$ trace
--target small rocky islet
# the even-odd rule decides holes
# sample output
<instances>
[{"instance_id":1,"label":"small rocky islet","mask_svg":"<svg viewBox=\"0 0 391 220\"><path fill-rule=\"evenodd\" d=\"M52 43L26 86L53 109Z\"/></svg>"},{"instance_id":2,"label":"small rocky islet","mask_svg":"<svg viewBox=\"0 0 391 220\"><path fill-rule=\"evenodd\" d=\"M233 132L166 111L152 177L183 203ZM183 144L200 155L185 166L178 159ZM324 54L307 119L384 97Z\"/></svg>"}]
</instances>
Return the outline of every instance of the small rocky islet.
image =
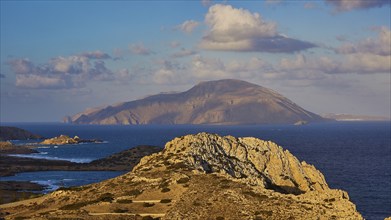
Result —
<instances>
[{"instance_id":1,"label":"small rocky islet","mask_svg":"<svg viewBox=\"0 0 391 220\"><path fill-rule=\"evenodd\" d=\"M363 219L345 191L329 188L323 174L313 166L299 160L288 151L272 142L251 138L238 138L205 133L176 138L166 144L162 151L143 157L131 172L115 178L94 184L78 187L62 189L41 197L16 203L0 205L2 217L6 219L22 218L49 219L56 217L86 219L139 219L148 218L177 219Z\"/></svg>"},{"instance_id":2,"label":"small rocky islet","mask_svg":"<svg viewBox=\"0 0 391 220\"><path fill-rule=\"evenodd\" d=\"M60 136L52 138L46 139L39 143L39 144L46 145L63 145L72 144L89 143L101 143L104 141L97 139L81 139L80 137L76 136L73 137L73 138L66 135L60 135Z\"/></svg>"}]
</instances>

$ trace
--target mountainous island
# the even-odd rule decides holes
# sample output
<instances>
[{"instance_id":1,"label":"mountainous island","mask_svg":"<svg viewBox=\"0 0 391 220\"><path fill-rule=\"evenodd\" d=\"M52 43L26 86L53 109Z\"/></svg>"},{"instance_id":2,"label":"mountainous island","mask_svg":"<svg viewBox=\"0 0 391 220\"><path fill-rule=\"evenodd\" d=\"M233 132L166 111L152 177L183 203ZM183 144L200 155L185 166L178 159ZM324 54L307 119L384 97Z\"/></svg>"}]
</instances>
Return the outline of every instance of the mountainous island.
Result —
<instances>
[{"instance_id":1,"label":"mountainous island","mask_svg":"<svg viewBox=\"0 0 391 220\"><path fill-rule=\"evenodd\" d=\"M222 124L226 125L247 124L269 124L273 123L290 124L294 124L298 122L315 122L327 120L320 116L304 109L285 97L270 89L244 81L229 79L224 80L210 81L200 83L187 91L173 94L160 94L147 97L143 99L121 103L116 105L86 110L71 117L69 116L64 119L64 122L79 124Z\"/></svg>"},{"instance_id":2,"label":"mountainous island","mask_svg":"<svg viewBox=\"0 0 391 220\"><path fill-rule=\"evenodd\" d=\"M166 144L162 151L145 157L127 174L98 183L77 187L60 189L42 197L0 205L0 216L9 219L55 219L59 217L66 219L183 219L363 219L345 191L329 188L322 173L313 166L299 160L288 151L270 141L265 141L251 137L241 138L204 133L176 138Z\"/></svg>"}]
</instances>

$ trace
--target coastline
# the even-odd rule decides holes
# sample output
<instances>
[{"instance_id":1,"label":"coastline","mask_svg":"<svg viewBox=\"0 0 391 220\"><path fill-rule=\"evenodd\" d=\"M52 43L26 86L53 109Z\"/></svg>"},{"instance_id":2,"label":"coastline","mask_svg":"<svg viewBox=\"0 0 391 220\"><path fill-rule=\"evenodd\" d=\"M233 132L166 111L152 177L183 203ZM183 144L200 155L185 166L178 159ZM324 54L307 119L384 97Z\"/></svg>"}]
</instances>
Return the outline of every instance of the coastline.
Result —
<instances>
[{"instance_id":1,"label":"coastline","mask_svg":"<svg viewBox=\"0 0 391 220\"><path fill-rule=\"evenodd\" d=\"M28 155L38 152L33 149L41 146L39 145L34 146L12 145L10 147L9 142L1 142L2 146L6 143L7 146L0 148L0 177L12 176L18 173L26 172L45 171L130 171L139 162L141 158L161 150L159 147L151 146L137 146L112 155L102 159L94 160L88 163L79 163L62 160L56 160L40 159L25 157L23 155L29 156ZM0 203L1 204L18 201L39 196L44 194L36 193L43 190L45 186L25 181L0 181L0 192L2 196ZM21 156L10 156L10 154L17 154Z\"/></svg>"}]
</instances>

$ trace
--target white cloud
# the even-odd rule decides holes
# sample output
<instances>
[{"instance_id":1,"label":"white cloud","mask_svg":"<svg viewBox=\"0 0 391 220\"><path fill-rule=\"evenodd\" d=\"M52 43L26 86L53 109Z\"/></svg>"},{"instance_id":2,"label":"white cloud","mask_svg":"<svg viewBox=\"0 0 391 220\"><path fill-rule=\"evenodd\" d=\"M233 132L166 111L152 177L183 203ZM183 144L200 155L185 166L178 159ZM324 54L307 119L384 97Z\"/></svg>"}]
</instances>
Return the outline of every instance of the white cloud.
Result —
<instances>
[{"instance_id":1,"label":"white cloud","mask_svg":"<svg viewBox=\"0 0 391 220\"><path fill-rule=\"evenodd\" d=\"M181 43L177 41L173 41L171 42L170 43L170 47L172 48L176 48L180 46L181 44Z\"/></svg>"},{"instance_id":2,"label":"white cloud","mask_svg":"<svg viewBox=\"0 0 391 220\"><path fill-rule=\"evenodd\" d=\"M195 29L195 28L199 26L199 22L192 20L186 20L186 21L176 27L176 29L178 29L185 33L192 33Z\"/></svg>"},{"instance_id":3,"label":"white cloud","mask_svg":"<svg viewBox=\"0 0 391 220\"><path fill-rule=\"evenodd\" d=\"M391 30L387 27L382 27L374 29L378 32L378 36L376 39L370 38L366 39L355 44L353 43L347 43L336 49L334 50L338 53L346 54L357 53L367 53L385 56L387 56L391 55Z\"/></svg>"},{"instance_id":4,"label":"white cloud","mask_svg":"<svg viewBox=\"0 0 391 220\"><path fill-rule=\"evenodd\" d=\"M54 76L47 76L35 75L31 74L33 75L17 75L16 78L16 84L14 84L18 87L34 89L63 89L67 88L74 87L74 83L70 81L69 76L67 77L63 77L59 78Z\"/></svg>"},{"instance_id":5,"label":"white cloud","mask_svg":"<svg viewBox=\"0 0 391 220\"><path fill-rule=\"evenodd\" d=\"M209 29L208 33L204 36L199 46L204 49L213 50L242 51L254 51L276 53L283 52L290 53L311 48L317 46L311 43L290 38L278 33L276 23L266 21L257 13L252 13L245 9L238 9L228 5L217 4L210 7L208 12L205 17L205 23L208 25Z\"/></svg>"},{"instance_id":6,"label":"white cloud","mask_svg":"<svg viewBox=\"0 0 391 220\"><path fill-rule=\"evenodd\" d=\"M229 78L252 79L261 75L273 69L272 65L258 57L253 57L247 60L240 61L238 60L233 60L225 62L218 58L205 57L200 55L195 55L189 63L184 64L174 61L164 60L158 63L159 66L153 72L151 76L153 82L160 84L172 84L191 83L197 81ZM144 77L143 81L151 81L145 78Z\"/></svg>"},{"instance_id":7,"label":"white cloud","mask_svg":"<svg viewBox=\"0 0 391 220\"><path fill-rule=\"evenodd\" d=\"M57 57L53 58L46 63L41 65L36 65L27 59L15 59L7 62L11 69L16 74L16 86L21 88L40 89L68 89L85 87L88 82L93 81L113 80L114 79L112 71L106 68L104 61L97 58L102 56L93 56L93 58L88 58L88 56L78 55L65 57ZM92 62L90 59L99 59Z\"/></svg>"},{"instance_id":8,"label":"white cloud","mask_svg":"<svg viewBox=\"0 0 391 220\"><path fill-rule=\"evenodd\" d=\"M171 55L172 58L179 58L193 55L197 54L197 52L193 50L191 50L184 48L180 48L182 49L176 52Z\"/></svg>"},{"instance_id":9,"label":"white cloud","mask_svg":"<svg viewBox=\"0 0 391 220\"><path fill-rule=\"evenodd\" d=\"M133 44L129 45L129 48L132 53L138 55L149 55L153 54L153 51L148 48L145 47L143 43L139 43L137 44Z\"/></svg>"},{"instance_id":10,"label":"white cloud","mask_svg":"<svg viewBox=\"0 0 391 220\"><path fill-rule=\"evenodd\" d=\"M359 9L367 9L371 8L380 7L388 5L390 5L390 0L326 0L326 2L332 5L336 11L341 12L345 11L349 11Z\"/></svg>"}]
</instances>

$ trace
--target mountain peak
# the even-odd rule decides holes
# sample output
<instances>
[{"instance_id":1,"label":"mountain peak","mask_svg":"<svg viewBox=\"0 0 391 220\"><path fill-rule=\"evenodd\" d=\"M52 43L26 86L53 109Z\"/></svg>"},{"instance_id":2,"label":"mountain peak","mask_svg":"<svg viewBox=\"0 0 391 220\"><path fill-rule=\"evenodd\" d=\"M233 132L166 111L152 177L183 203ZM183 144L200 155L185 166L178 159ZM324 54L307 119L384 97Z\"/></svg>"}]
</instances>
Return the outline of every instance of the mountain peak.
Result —
<instances>
[{"instance_id":1,"label":"mountain peak","mask_svg":"<svg viewBox=\"0 0 391 220\"><path fill-rule=\"evenodd\" d=\"M300 107L288 99L278 93L264 87L244 81L232 79L224 79L213 81L201 82L187 91L173 94L163 94L155 95L142 99L118 104L118 105L83 112L67 119L68 122L79 124L228 124L257 124L286 123L293 124L299 121L311 122L324 120L323 118Z\"/></svg>"}]
</instances>

